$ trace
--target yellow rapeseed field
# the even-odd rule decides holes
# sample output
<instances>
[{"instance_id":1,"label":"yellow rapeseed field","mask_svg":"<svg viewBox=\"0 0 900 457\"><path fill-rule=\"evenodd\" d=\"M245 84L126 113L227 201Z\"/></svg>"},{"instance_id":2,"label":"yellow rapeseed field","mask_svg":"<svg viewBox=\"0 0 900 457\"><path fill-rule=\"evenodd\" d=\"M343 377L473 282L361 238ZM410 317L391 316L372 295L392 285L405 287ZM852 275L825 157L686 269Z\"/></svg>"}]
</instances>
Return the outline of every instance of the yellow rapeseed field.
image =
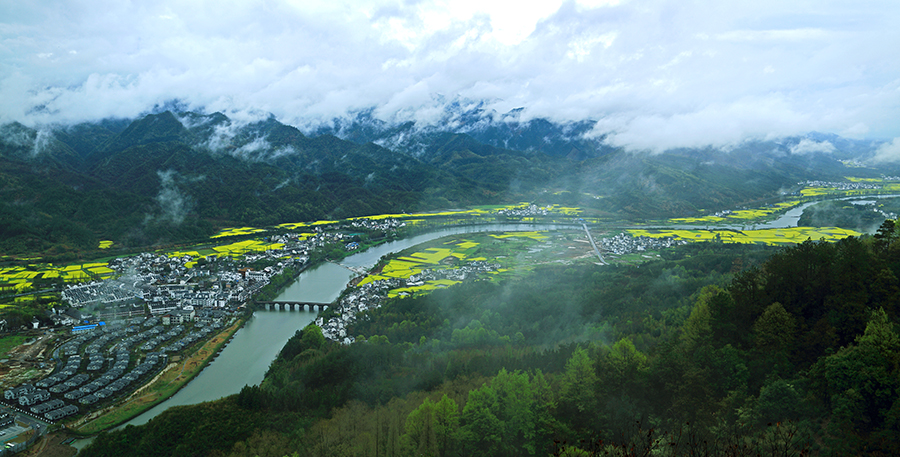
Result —
<instances>
[{"instance_id":1,"label":"yellow rapeseed field","mask_svg":"<svg viewBox=\"0 0 900 457\"><path fill-rule=\"evenodd\" d=\"M801 227L793 228L771 229L737 231L723 230L627 230L633 236L644 236L654 238L672 238L693 241L713 241L718 240L724 243L742 243L746 244L759 243L770 245L789 245L802 243L808 239L817 240L834 241L852 236L860 236L858 232L851 230L832 227L828 228Z\"/></svg>"}]
</instances>

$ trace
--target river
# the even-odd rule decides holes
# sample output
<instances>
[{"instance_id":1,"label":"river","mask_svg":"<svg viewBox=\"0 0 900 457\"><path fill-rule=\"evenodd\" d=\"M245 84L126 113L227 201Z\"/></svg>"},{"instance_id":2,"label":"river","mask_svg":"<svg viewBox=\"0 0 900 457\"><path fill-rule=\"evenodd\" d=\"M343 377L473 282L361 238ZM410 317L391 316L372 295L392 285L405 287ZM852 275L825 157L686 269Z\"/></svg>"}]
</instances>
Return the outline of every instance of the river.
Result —
<instances>
[{"instance_id":1,"label":"river","mask_svg":"<svg viewBox=\"0 0 900 457\"><path fill-rule=\"evenodd\" d=\"M169 407L210 401L239 392L245 385L254 385L261 382L266 371L285 343L294 333L315 319L317 312L309 311L257 311L244 327L236 332L232 341L225 347L217 358L192 381L169 399L125 424L138 425L145 423ZM335 263L324 263L304 272L275 299L279 301L292 301L329 303L335 300L355 274L349 269ZM369 269L384 255L395 252L441 237L455 234L494 231L527 231L566 228L577 229L577 226L514 224L489 224L447 228L383 244L345 258L341 264L358 269ZM684 228L710 228L755 229L796 227L798 220L804 209L817 202L810 202L791 209L774 221L761 224L734 225L678 226Z\"/></svg>"},{"instance_id":2,"label":"river","mask_svg":"<svg viewBox=\"0 0 900 457\"><path fill-rule=\"evenodd\" d=\"M259 384L268 368L288 339L297 331L315 319L317 312L309 311L256 311L251 319L238 331L216 359L209 364L201 373L169 399L123 425L142 425L169 407L192 404L215 400L238 392L246 385ZM335 263L324 263L304 272L277 297L275 301L295 301L321 303L332 303L355 274L349 269ZM493 231L520 231L551 230L564 227L555 225L489 224L448 228L387 243L345 258L340 264L355 268L369 269L384 255L411 247L427 241L449 235Z\"/></svg>"},{"instance_id":3,"label":"river","mask_svg":"<svg viewBox=\"0 0 900 457\"><path fill-rule=\"evenodd\" d=\"M723 223L712 223L705 225L686 225L680 224L674 225L641 227L644 228L666 228L675 227L681 229L706 229L713 230L720 229L743 230L756 230L782 228L797 227L799 219L804 211L804 210L813 205L827 201L843 201L864 200L874 200L886 198L893 198L900 197L900 194L889 194L887 195L875 195L844 197L828 200L823 200L808 202L787 211L782 215L773 221L762 223L733 224Z\"/></svg>"},{"instance_id":4,"label":"river","mask_svg":"<svg viewBox=\"0 0 900 457\"><path fill-rule=\"evenodd\" d=\"M289 338L316 318L317 312L309 311L257 311L245 325L235 333L234 337L215 360L208 365L199 375L169 399L123 425L142 425L169 407L212 401L238 392L246 385L260 384L268 367ZM358 269L370 269L382 256L448 235L494 231L520 231L551 230L563 228L577 229L577 226L514 224L487 224L447 228L387 243L345 258L341 264ZM335 263L324 263L303 273L277 297L275 301L291 301L329 303L335 300L355 274L349 269ZM804 204L788 211L777 219L764 224L691 226L677 225L681 228L710 228L755 229L795 227L802 212L816 201Z\"/></svg>"}]
</instances>

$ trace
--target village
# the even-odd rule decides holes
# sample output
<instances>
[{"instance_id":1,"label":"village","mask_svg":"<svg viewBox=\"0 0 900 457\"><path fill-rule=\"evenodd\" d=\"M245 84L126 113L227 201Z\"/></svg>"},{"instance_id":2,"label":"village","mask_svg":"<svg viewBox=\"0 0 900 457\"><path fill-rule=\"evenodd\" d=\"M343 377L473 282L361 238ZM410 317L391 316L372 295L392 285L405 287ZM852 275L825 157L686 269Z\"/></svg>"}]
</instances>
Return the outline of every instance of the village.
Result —
<instances>
[{"instance_id":1,"label":"village","mask_svg":"<svg viewBox=\"0 0 900 457\"><path fill-rule=\"evenodd\" d=\"M426 269L405 279L396 278L382 279L370 282L358 287L351 287L347 293L339 300L331 310L329 318L318 317L315 322L322 330L323 335L327 339L348 344L355 342L355 337L347 334L347 327L355 321L358 313L371 309L378 309L387 299L390 291L410 287L422 286L428 281L448 280L454 282L460 282L480 277L487 273L497 271L501 265L482 261L474 261L452 269ZM401 291L397 295L403 297L411 295L411 292Z\"/></svg>"},{"instance_id":2,"label":"village","mask_svg":"<svg viewBox=\"0 0 900 457\"><path fill-rule=\"evenodd\" d=\"M111 260L108 266L116 272L111 279L68 285L61 293L64 305L53 308L48 317L55 328L66 328L69 336L63 336L59 343L18 361L43 373L24 382L14 375L3 380L5 412L31 418L36 428L70 417L109 407L126 398L161 372L173 357L182 357L185 351L236 321L242 313L251 312L254 297L278 275L301 271L308 266L312 253L327 246L340 246L347 251L356 250L359 244L340 232L317 229L313 235L286 233L269 237L265 241L284 247L257 252L199 258L195 256L146 253ZM348 327L365 311L379 308L391 296L403 297L418 293L423 286L438 288L464 281L482 279L501 268L500 264L479 260L424 269L406 278L386 278L350 286L329 310L314 320L328 340L352 345L357 339L348 333ZM619 255L669 247L685 241L630 236L625 232L599 242L603 253ZM354 221L346 228L391 231L402 225L389 219L380 221L366 220ZM542 213L543 209L534 205L517 211L516 216ZM41 323L36 320L34 326L37 331Z\"/></svg>"},{"instance_id":3,"label":"village","mask_svg":"<svg viewBox=\"0 0 900 457\"><path fill-rule=\"evenodd\" d=\"M22 367L3 379L5 414L16 413L50 424L70 416L106 406L128 396L162 370L170 357L182 354L187 349L234 322L258 292L288 267L299 271L309 263L309 252L331 242L341 242L341 234L318 234L304 238L290 233L273 237L284 249L245 254L239 258L225 256L201 261L191 256L175 256L147 253L111 260L108 266L117 273L112 279L69 285L60 293L66 305L53 308L48 317L55 328L66 328L70 337L62 336L62 343L15 361ZM32 373L37 369L39 381L20 383L14 374L24 371ZM257 270L248 265L268 265ZM36 319L33 325L37 331L40 322Z\"/></svg>"},{"instance_id":4,"label":"village","mask_svg":"<svg viewBox=\"0 0 900 457\"><path fill-rule=\"evenodd\" d=\"M602 252L619 256L628 254L668 248L689 243L685 240L681 240L669 237L661 238L654 238L642 236L633 236L627 233L623 232L611 237L602 239L600 251Z\"/></svg>"},{"instance_id":5,"label":"village","mask_svg":"<svg viewBox=\"0 0 900 457\"><path fill-rule=\"evenodd\" d=\"M253 310L253 299L276 277L290 272L294 275L308 267L312 253L327 246L340 246L349 252L360 246L343 232L315 227L312 233L283 233L266 237L266 250L237 253L223 250L223 255L205 256L144 253L110 260L107 266L115 272L109 279L69 284L61 291L62 305L48 310L48 315L32 321L32 332L44 331L40 342L58 340L56 344L29 351L6 363L13 368L0 381L4 393L2 419L18 416L33 421L32 429L37 429L67 417L101 409L124 399L163 370L172 357L178 358L197 343L231 325L243 314ZM343 229L375 231L384 235L405 225L394 219L376 220L363 219L344 224ZM368 298L359 295L360 303L352 311L364 310Z\"/></svg>"}]
</instances>

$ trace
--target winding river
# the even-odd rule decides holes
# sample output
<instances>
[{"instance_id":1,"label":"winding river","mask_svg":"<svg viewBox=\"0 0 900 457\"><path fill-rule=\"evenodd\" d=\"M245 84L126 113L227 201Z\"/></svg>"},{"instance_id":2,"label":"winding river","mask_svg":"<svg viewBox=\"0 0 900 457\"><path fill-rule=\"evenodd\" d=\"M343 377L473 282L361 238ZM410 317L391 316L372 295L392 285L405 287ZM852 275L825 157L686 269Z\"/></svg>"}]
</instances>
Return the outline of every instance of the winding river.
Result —
<instances>
[{"instance_id":1,"label":"winding river","mask_svg":"<svg viewBox=\"0 0 900 457\"><path fill-rule=\"evenodd\" d=\"M232 340L212 362L193 380L169 399L128 422L124 425L139 425L147 422L169 407L192 404L215 400L225 396L237 393L246 385L254 385L261 382L269 366L289 338L316 318L317 311L282 311L257 311L245 325L236 332ZM324 263L303 273L277 297L277 301L293 301L329 303L335 300L355 274L349 268L333 263ZM577 229L577 226L514 224L488 224L447 228L384 244L345 258L341 264L357 269L369 269L384 255L402 250L440 237L457 234L496 231L528 231L567 228ZM753 229L795 227L804 209L817 202L811 202L792 209L774 221L762 224L696 226L692 228L713 228Z\"/></svg>"},{"instance_id":2,"label":"winding river","mask_svg":"<svg viewBox=\"0 0 900 457\"><path fill-rule=\"evenodd\" d=\"M119 427L144 424L170 407L212 401L238 392L246 385L254 385L261 382L268 367L286 342L295 332L314 320L317 315L315 311L259 311L236 333L231 341L213 361L194 379L169 399ZM402 250L433 239L455 234L494 231L527 231L566 228L578 229L578 226L514 224L490 224L447 228L384 244L345 258L341 264L358 269L369 269L384 255ZM301 274L296 281L283 291L275 300L329 303L337 298L354 274L350 269L333 263L324 263ZM777 219L768 223L740 225L715 224L693 226L677 225L681 228L714 229L733 229L738 230L795 227L804 210L820 201L815 201L793 208ZM844 197L836 200L896 197L900 195L881 195L864 197ZM94 439L88 438L71 443L80 450Z\"/></svg>"},{"instance_id":3,"label":"winding river","mask_svg":"<svg viewBox=\"0 0 900 457\"><path fill-rule=\"evenodd\" d=\"M196 377L183 388L167 400L123 425L142 425L169 407L212 401L238 392L246 385L260 384L268 368L288 339L316 318L317 312L313 311L256 311L251 319L235 333L234 337L215 359ZM335 300L355 274L350 269L334 263L324 263L304 272L277 297L275 301L293 301L329 303ZM345 258L340 264L359 269L370 269L384 255L402 250L440 237L457 234L493 231L520 231L551 230L563 227L555 225L489 224L448 228L384 244Z\"/></svg>"}]
</instances>

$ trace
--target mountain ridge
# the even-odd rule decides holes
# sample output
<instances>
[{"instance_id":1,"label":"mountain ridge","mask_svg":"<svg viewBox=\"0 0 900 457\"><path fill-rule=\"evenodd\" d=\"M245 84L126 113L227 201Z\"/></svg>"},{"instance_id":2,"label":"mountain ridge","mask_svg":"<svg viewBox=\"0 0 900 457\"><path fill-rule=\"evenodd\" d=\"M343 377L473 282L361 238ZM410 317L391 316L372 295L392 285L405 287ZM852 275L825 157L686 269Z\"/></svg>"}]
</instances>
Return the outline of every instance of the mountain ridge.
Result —
<instances>
[{"instance_id":1,"label":"mountain ridge","mask_svg":"<svg viewBox=\"0 0 900 457\"><path fill-rule=\"evenodd\" d=\"M112 239L125 246L205 238L217 227L240 224L263 225L384 213L524 201L573 205L622 219L637 220L692 215L703 209L724 209L743 202L779 196L778 192L806 179L840 180L850 171L840 160L867 160L878 145L819 133L767 141L749 141L725 151L716 148L678 149L661 154L632 153L589 137L592 120L561 125L545 119L520 120L518 111L500 115L475 109L456 113L444 127L421 128L410 122L392 124L376 119L371 111L359 114L354 122L335 120L332 127L306 132L265 115L250 121L232 119L221 113L159 111L133 120L118 120L34 129L17 123L0 126L0 156L3 199L0 204L5 221L32 221L35 229L6 230L0 252L15 253L41 246L68 253L91 250L99 239ZM65 239L64 225L79 229L79 242L61 247L59 242L41 241ZM117 210L97 210L94 217L88 207L107 208L114 197L126 202ZM60 202L49 206L41 195L43 189L60 196ZM853 173L876 177L880 170L856 167Z\"/></svg>"}]
</instances>

